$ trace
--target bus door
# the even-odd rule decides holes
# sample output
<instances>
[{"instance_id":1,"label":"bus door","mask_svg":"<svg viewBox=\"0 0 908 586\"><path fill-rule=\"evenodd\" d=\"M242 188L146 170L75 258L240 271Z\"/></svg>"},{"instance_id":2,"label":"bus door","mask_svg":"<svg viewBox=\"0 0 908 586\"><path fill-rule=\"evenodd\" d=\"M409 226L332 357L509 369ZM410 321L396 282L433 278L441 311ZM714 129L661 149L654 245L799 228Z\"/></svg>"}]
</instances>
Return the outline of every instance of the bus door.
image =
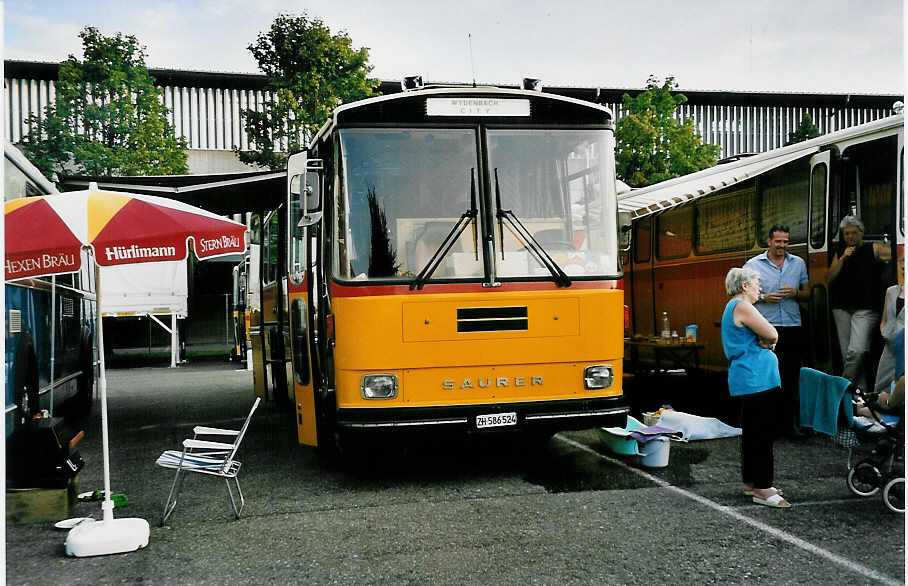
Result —
<instances>
[{"instance_id":1,"label":"bus door","mask_svg":"<svg viewBox=\"0 0 908 586\"><path fill-rule=\"evenodd\" d=\"M287 286L286 279L281 268L283 264L281 229L282 206L266 217L263 228L262 255L262 344L263 366L261 370L263 386L271 385L272 397L277 402L287 401L287 361L285 357L285 337ZM262 387L264 396L267 396L267 388ZM257 391L260 385L256 380Z\"/></svg>"},{"instance_id":2,"label":"bus door","mask_svg":"<svg viewBox=\"0 0 908 586\"><path fill-rule=\"evenodd\" d=\"M652 251L652 229L653 215L649 215L634 222L631 256L631 290L630 294L633 330L634 334L650 337L656 333L654 310L654 295Z\"/></svg>"},{"instance_id":3,"label":"bus door","mask_svg":"<svg viewBox=\"0 0 908 586\"><path fill-rule=\"evenodd\" d=\"M263 228L260 213L253 213L250 218L250 237L246 303L249 320L248 330L251 348L254 389L256 395L263 398L267 397L268 389L265 364L263 313L263 287L265 267L263 251Z\"/></svg>"},{"instance_id":4,"label":"bus door","mask_svg":"<svg viewBox=\"0 0 908 586\"><path fill-rule=\"evenodd\" d=\"M232 268L232 290L231 303L233 344L231 350L231 361L237 361L242 358L241 339L243 334L242 329L242 322L243 318L241 308L242 304L240 292L240 269L242 263Z\"/></svg>"},{"instance_id":5,"label":"bus door","mask_svg":"<svg viewBox=\"0 0 908 586\"><path fill-rule=\"evenodd\" d=\"M883 243L889 247L890 259L896 259L899 239L900 210L898 202L901 191L900 166L901 161L900 150L903 135L900 131L897 136L890 136L873 141L866 149L860 177L860 194L859 215L864 220L866 229L864 239ZM897 282L895 262L885 262L880 268L880 288L878 296L882 302L887 288Z\"/></svg>"},{"instance_id":6,"label":"bus door","mask_svg":"<svg viewBox=\"0 0 908 586\"><path fill-rule=\"evenodd\" d=\"M288 380L292 380L298 431L298 442L314 446L318 444L317 413L310 345L313 337L310 324L313 277L309 241L311 228L307 226L312 218L307 212L308 207L316 207L320 197L320 176L318 172L306 172L307 155L305 151L288 158L288 255L289 343L292 359L292 368L288 375Z\"/></svg>"},{"instance_id":7,"label":"bus door","mask_svg":"<svg viewBox=\"0 0 908 586\"><path fill-rule=\"evenodd\" d=\"M905 225L905 216L904 201L905 197L904 184L904 163L905 159L904 150L904 132L898 134L898 145L897 149L898 157L897 170L898 176L896 203L895 209L896 215L896 236L894 243L896 248L893 258L897 260L898 265L904 269L904 247ZM903 271L896 270L897 274L898 282L904 285L904 275Z\"/></svg>"},{"instance_id":8,"label":"bus door","mask_svg":"<svg viewBox=\"0 0 908 586\"><path fill-rule=\"evenodd\" d=\"M827 218L832 216L829 213L829 176L831 152L827 150L813 156L810 161L808 232L808 275L810 296L808 306L808 328L810 365L827 372L831 372L831 340L833 333L831 327L831 312L829 307L826 275L830 259L828 255Z\"/></svg>"},{"instance_id":9,"label":"bus door","mask_svg":"<svg viewBox=\"0 0 908 586\"><path fill-rule=\"evenodd\" d=\"M870 136L871 140L856 140L842 149L843 174L843 210L857 215L864 224L864 242L883 246L874 267L874 278L867 284L880 312L883 308L883 302L887 288L897 282L895 264L889 260L895 256L897 237L896 196L899 184L898 174L899 134L897 130L883 136ZM881 335L877 334L872 339L868 369L870 381L874 375L884 342Z\"/></svg>"},{"instance_id":10,"label":"bus door","mask_svg":"<svg viewBox=\"0 0 908 586\"><path fill-rule=\"evenodd\" d=\"M273 229L272 240L276 247L275 287L273 291L274 299L273 313L275 317L275 327L270 333L271 338L268 342L270 353L268 362L271 369L271 380L274 386L273 398L280 405L289 406L294 401L291 380L291 361L288 351L290 347L289 300L289 282L287 272L283 267L287 266L288 239L286 206L281 205L272 218Z\"/></svg>"}]
</instances>

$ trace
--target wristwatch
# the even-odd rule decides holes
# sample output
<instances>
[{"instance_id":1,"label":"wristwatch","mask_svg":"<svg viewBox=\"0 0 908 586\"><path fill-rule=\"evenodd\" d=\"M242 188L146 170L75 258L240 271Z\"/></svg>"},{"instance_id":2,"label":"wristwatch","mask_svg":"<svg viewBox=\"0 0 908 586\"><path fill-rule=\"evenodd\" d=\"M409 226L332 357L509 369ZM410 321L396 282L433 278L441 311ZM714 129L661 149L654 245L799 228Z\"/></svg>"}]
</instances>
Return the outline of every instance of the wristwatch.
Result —
<instances>
[{"instance_id":1,"label":"wristwatch","mask_svg":"<svg viewBox=\"0 0 908 586\"><path fill-rule=\"evenodd\" d=\"M759 301L762 302L764 301L764 295L762 292L759 297Z\"/></svg>"}]
</instances>

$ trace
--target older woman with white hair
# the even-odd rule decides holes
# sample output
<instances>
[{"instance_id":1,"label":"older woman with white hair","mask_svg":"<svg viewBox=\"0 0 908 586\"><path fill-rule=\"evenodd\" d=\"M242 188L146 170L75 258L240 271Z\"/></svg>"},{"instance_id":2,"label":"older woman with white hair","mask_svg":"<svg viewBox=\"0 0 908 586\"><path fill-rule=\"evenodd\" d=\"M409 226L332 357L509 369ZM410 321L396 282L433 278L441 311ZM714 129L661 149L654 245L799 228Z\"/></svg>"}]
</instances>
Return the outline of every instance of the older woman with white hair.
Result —
<instances>
[{"instance_id":1,"label":"older woman with white hair","mask_svg":"<svg viewBox=\"0 0 908 586\"><path fill-rule=\"evenodd\" d=\"M880 243L863 243L864 224L857 216L849 215L842 219L840 225L841 240L829 268L827 275L832 313L837 332L843 365L842 377L850 380L863 389L868 390L864 365L874 330L880 322L878 291L879 287L880 270L876 261L888 261L891 257L890 247Z\"/></svg>"},{"instance_id":2,"label":"older woman with white hair","mask_svg":"<svg viewBox=\"0 0 908 586\"><path fill-rule=\"evenodd\" d=\"M741 469L744 494L752 496L755 503L777 508L786 508L792 505L781 496L781 491L772 486L774 470L773 445L778 433L776 422L781 399L781 383L777 358L772 351L778 339L777 331L752 304L760 298L760 281L758 272L750 269L732 268L727 274L725 282L727 292L731 298L725 307L721 323L722 347L729 362L728 383L731 396L740 398L742 410Z\"/></svg>"}]
</instances>

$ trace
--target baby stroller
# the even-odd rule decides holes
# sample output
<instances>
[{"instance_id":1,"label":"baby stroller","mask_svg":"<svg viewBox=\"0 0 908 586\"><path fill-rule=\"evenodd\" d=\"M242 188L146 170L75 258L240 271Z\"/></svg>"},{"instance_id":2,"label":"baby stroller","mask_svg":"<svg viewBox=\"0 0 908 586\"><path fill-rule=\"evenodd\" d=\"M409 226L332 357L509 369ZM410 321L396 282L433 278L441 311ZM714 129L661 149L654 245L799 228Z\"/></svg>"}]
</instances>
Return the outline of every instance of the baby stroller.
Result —
<instances>
[{"instance_id":1,"label":"baby stroller","mask_svg":"<svg viewBox=\"0 0 908 586\"><path fill-rule=\"evenodd\" d=\"M904 449L904 420L896 424L879 416L871 409L871 421L856 423L853 415L855 402L871 404L858 387L846 379L807 368L801 368L799 386L801 426L833 437L837 444L848 449L848 467L847 485L854 494L865 497L874 495L881 491L884 505L893 512L904 513L904 498L905 486L903 453Z\"/></svg>"},{"instance_id":2,"label":"baby stroller","mask_svg":"<svg viewBox=\"0 0 908 586\"><path fill-rule=\"evenodd\" d=\"M882 498L885 505L893 512L904 513L905 509L904 444L904 419L900 418L895 422L879 414L871 407L869 421L860 423L857 417L853 427L860 446L872 446L872 450L858 461L854 466L850 466L847 482L849 489L855 494L862 497L871 496L882 490ZM856 387L852 390L856 401L872 406L874 402L866 399L862 390ZM849 452L849 465L853 453Z\"/></svg>"}]
</instances>

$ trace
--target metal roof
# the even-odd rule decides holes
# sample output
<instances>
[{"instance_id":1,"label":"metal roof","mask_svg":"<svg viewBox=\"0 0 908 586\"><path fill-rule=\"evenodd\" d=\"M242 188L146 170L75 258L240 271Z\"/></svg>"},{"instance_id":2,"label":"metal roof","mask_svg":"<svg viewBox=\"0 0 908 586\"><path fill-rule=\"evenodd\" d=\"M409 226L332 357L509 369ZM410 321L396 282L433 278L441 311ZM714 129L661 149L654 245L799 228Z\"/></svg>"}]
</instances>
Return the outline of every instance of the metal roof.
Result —
<instances>
[{"instance_id":1,"label":"metal roof","mask_svg":"<svg viewBox=\"0 0 908 586\"><path fill-rule=\"evenodd\" d=\"M232 214L274 209L284 200L286 187L286 171L259 171L200 175L95 177L91 176L62 176L59 180L65 191L86 189L90 182L95 182L100 189L154 195L184 202L218 214Z\"/></svg>"},{"instance_id":2,"label":"metal roof","mask_svg":"<svg viewBox=\"0 0 908 586\"><path fill-rule=\"evenodd\" d=\"M632 217L643 217L702 197L793 161L813 154L830 145L870 134L891 132L903 126L903 115L896 115L818 137L799 143L713 167L690 174L619 194L618 203L619 210L631 212Z\"/></svg>"},{"instance_id":3,"label":"metal roof","mask_svg":"<svg viewBox=\"0 0 908 586\"><path fill-rule=\"evenodd\" d=\"M850 108L890 108L894 100L904 100L904 95L893 93L814 93L800 92L708 90L679 88L675 92L684 94L688 99L688 105L779 106ZM269 77L260 73L201 71L148 67L148 71L155 80L157 85L265 90L269 89ZM621 103L624 94L635 96L644 91L643 88L581 87L561 85L547 85L543 79L544 93L558 94L596 103ZM6 59L4 63L4 77L9 78L24 78L56 82L59 63ZM401 92L400 79L394 80L381 80L379 90L380 94L391 94ZM484 84L507 89L517 89L517 85L505 83ZM464 82L443 82L445 86L472 86ZM427 86L442 82L427 80Z\"/></svg>"}]
</instances>

